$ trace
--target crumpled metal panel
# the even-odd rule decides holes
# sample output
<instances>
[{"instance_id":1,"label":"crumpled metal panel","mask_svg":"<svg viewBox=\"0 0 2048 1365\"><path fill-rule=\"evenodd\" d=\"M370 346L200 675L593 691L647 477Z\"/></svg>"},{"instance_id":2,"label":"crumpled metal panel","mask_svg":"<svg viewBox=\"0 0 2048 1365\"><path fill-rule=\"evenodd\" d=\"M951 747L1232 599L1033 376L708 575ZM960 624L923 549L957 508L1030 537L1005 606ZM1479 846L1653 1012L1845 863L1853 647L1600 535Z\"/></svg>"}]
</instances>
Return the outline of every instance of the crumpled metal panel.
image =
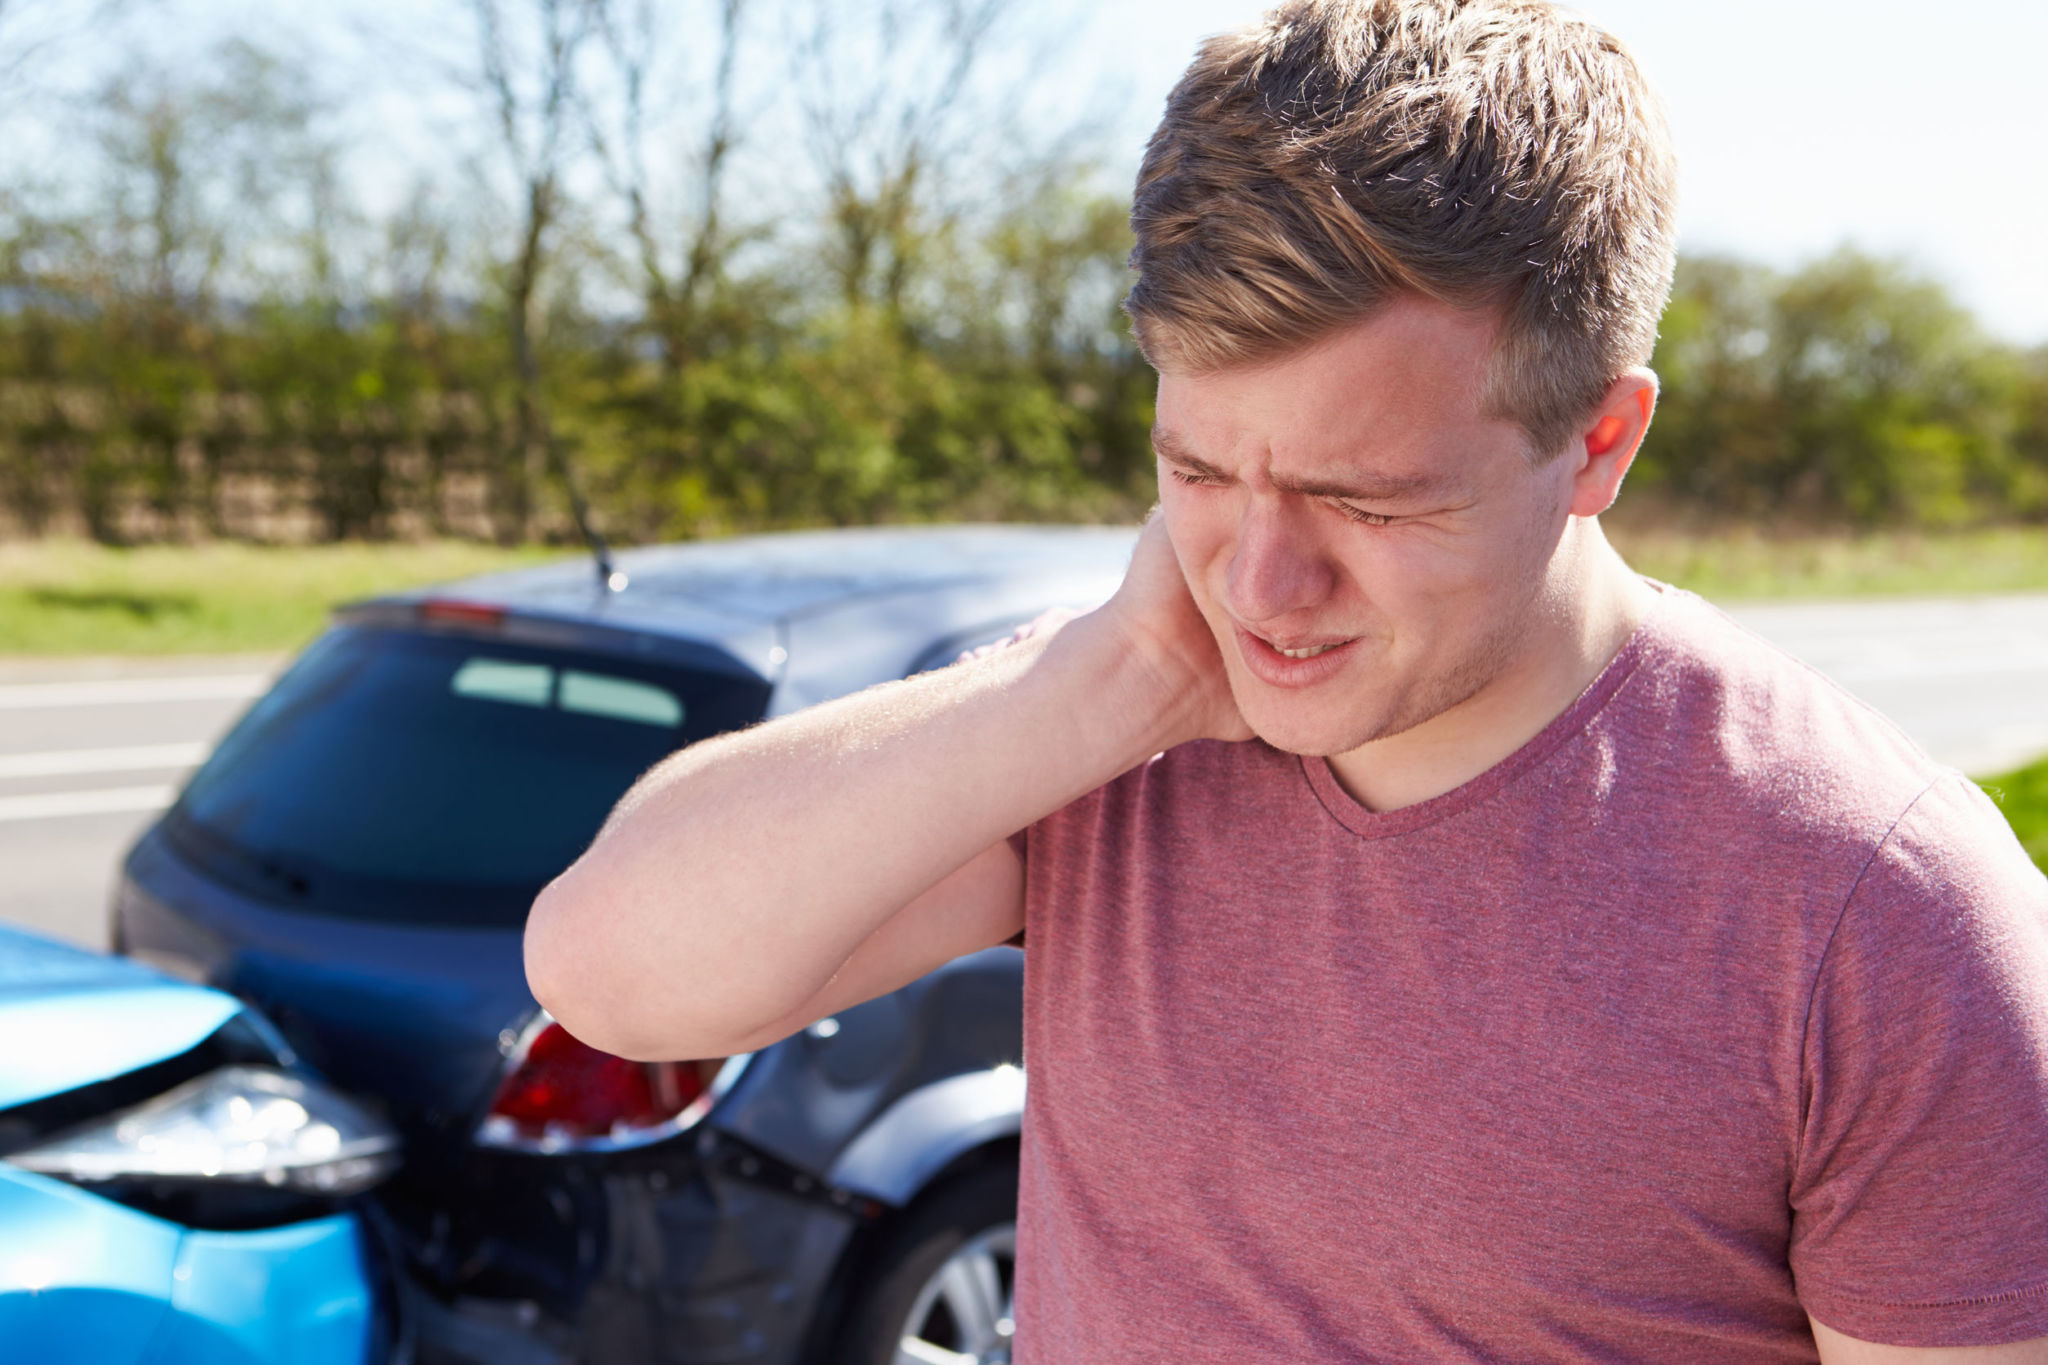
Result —
<instances>
[{"instance_id":1,"label":"crumpled metal panel","mask_svg":"<svg viewBox=\"0 0 2048 1365\"><path fill-rule=\"evenodd\" d=\"M15 1106L88 1085L174 1057L195 1047L242 1008L228 995L179 983L151 969L16 930L0 928L0 1037L34 1042L32 1046L10 1046L0 1053L0 1108Z\"/></svg>"},{"instance_id":2,"label":"crumpled metal panel","mask_svg":"<svg viewBox=\"0 0 2048 1365\"><path fill-rule=\"evenodd\" d=\"M841 1013L825 1027L815 1027L762 1051L707 1123L824 1180L859 1133L902 1096L949 1077L1022 1063L1022 955L1012 948L994 948L956 960L896 992Z\"/></svg>"},{"instance_id":3,"label":"crumpled metal panel","mask_svg":"<svg viewBox=\"0 0 2048 1365\"><path fill-rule=\"evenodd\" d=\"M584 1359L649 1365L795 1365L824 1284L855 1226L854 1215L711 1169L702 1178L666 1191L649 1191L643 1179L613 1178L606 1183L610 1199L610 1264L584 1301Z\"/></svg>"}]
</instances>

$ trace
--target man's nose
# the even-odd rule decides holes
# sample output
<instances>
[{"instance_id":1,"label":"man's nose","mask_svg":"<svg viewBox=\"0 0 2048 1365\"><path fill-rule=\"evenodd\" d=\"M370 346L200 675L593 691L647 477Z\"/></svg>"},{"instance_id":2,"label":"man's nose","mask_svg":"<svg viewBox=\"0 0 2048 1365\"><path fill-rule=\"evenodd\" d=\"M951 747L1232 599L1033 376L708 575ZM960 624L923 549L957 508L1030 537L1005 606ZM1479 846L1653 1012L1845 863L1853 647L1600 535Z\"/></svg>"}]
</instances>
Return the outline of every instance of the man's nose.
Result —
<instances>
[{"instance_id":1,"label":"man's nose","mask_svg":"<svg viewBox=\"0 0 2048 1365\"><path fill-rule=\"evenodd\" d=\"M1329 597L1334 585L1334 572L1319 541L1299 509L1286 506L1290 499L1283 496L1250 498L1239 524L1239 535L1226 583L1232 615L1248 623L1272 622L1294 611L1318 607Z\"/></svg>"}]
</instances>

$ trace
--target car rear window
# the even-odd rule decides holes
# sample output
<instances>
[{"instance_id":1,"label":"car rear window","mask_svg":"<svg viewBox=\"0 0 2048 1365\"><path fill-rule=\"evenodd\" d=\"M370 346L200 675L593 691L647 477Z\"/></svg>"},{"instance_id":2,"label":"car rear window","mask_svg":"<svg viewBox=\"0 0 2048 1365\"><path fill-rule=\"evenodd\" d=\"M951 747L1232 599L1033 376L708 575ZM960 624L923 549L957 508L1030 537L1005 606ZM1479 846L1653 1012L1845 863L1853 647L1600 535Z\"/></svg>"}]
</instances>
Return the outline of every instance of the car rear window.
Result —
<instances>
[{"instance_id":1,"label":"car rear window","mask_svg":"<svg viewBox=\"0 0 2048 1365\"><path fill-rule=\"evenodd\" d=\"M318 640L238 724L189 784L164 825L172 845L205 872L274 903L358 918L446 925L521 925L535 893L587 847L615 802L641 773L678 747L761 718L769 691L764 680L471 638L364 627L339 627Z\"/></svg>"}]
</instances>

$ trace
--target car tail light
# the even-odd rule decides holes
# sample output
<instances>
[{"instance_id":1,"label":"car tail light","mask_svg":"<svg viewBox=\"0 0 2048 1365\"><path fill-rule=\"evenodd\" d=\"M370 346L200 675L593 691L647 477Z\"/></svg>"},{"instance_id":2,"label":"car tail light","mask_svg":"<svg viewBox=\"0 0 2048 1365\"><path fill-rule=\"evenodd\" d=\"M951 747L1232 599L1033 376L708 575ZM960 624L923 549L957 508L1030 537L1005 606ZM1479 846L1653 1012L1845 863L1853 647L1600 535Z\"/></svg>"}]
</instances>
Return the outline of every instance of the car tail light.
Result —
<instances>
[{"instance_id":1,"label":"car tail light","mask_svg":"<svg viewBox=\"0 0 2048 1365\"><path fill-rule=\"evenodd\" d=\"M547 1152L640 1146L675 1134L695 1123L724 1088L729 1061L635 1062L587 1047L544 1014L537 1018L511 1052L508 1070L477 1133L478 1142L488 1146Z\"/></svg>"}]
</instances>

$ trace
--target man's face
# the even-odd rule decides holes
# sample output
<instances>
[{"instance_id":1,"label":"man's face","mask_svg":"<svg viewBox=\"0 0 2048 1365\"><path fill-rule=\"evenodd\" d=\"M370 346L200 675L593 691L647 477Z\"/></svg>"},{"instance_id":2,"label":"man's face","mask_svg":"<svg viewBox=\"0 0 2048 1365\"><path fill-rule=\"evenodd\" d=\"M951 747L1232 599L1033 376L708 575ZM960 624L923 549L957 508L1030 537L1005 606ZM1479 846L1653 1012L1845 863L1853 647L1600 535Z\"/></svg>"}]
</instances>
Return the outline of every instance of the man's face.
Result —
<instances>
[{"instance_id":1,"label":"man's face","mask_svg":"<svg viewBox=\"0 0 2048 1365\"><path fill-rule=\"evenodd\" d=\"M1558 614L1561 586L1551 564L1570 505L1571 459L1530 462L1522 429L1481 412L1494 319L1417 299L1401 299L1365 322L1307 350L1262 365L1206 375L1161 375L1155 433L1163 511L1172 543L1197 605L1217 639L1239 710L1256 734L1285 751L1329 756L1410 729L1479 694L1525 660Z\"/></svg>"}]
</instances>

